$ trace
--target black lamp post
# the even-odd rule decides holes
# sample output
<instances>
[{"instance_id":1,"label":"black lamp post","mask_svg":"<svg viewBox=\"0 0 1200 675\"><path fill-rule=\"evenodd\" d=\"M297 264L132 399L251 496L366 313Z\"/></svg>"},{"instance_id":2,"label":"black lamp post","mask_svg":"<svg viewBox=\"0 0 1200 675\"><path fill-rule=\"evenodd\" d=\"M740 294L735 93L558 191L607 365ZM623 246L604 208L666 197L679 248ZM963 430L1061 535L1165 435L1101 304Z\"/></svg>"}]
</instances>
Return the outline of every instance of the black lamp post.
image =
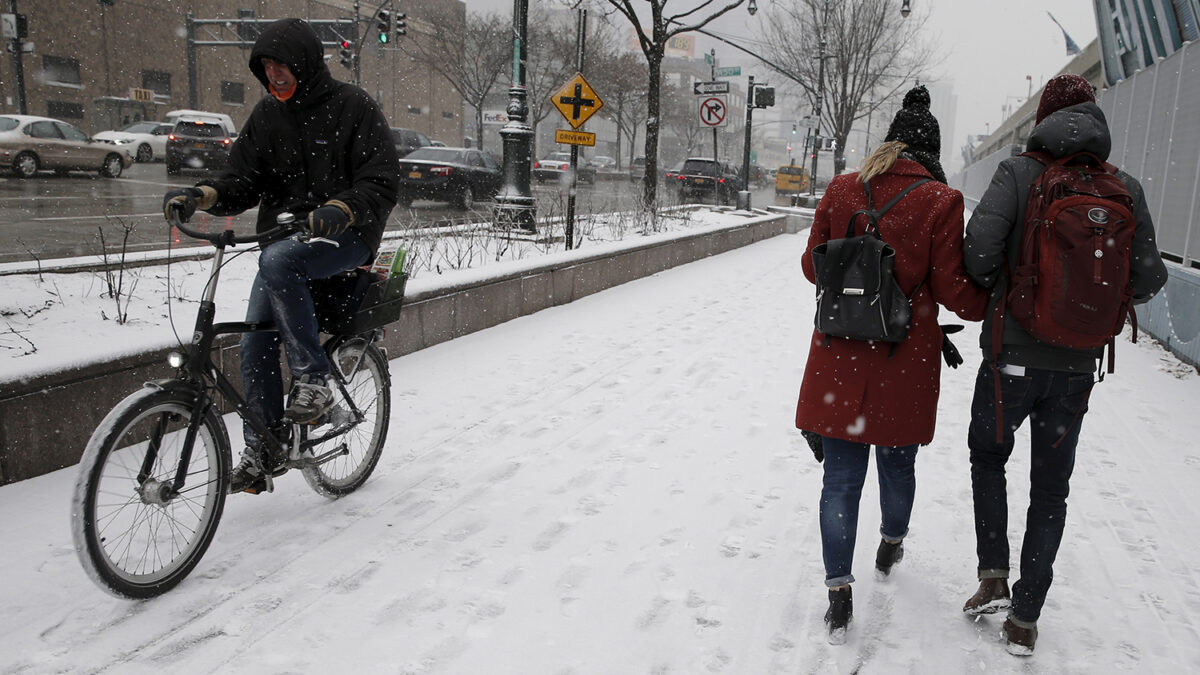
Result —
<instances>
[{"instance_id":1,"label":"black lamp post","mask_svg":"<svg viewBox=\"0 0 1200 675\"><path fill-rule=\"evenodd\" d=\"M513 19L513 51L512 80L509 92L510 99L506 110L509 120L500 131L503 141L503 184L497 196L494 217L495 224L500 227L517 227L530 232L536 232L535 215L535 206L530 183L532 127L528 123L527 89L525 76L528 0L514 0Z\"/></svg>"}]
</instances>

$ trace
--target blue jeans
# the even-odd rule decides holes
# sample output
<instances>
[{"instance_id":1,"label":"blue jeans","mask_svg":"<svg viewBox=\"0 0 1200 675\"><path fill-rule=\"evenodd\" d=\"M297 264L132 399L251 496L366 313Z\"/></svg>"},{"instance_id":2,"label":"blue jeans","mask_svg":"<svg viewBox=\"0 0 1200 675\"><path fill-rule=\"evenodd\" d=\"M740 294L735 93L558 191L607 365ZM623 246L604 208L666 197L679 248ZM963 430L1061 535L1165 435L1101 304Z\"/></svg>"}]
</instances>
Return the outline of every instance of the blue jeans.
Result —
<instances>
[{"instance_id":1,"label":"blue jeans","mask_svg":"<svg viewBox=\"0 0 1200 675\"><path fill-rule=\"evenodd\" d=\"M1013 586L1013 615L1022 621L1037 622L1053 577L1052 567L1063 536L1069 488L1081 426L1093 380L1092 374L1027 368L1022 376L1000 373L1003 435L998 443L996 431L995 381L991 365L984 361L978 373L972 406L969 441L979 578L1007 578L1009 570L1008 515L1005 465L1013 449L1015 430L1029 418L1031 442L1030 496L1020 562L1020 578Z\"/></svg>"},{"instance_id":2,"label":"blue jeans","mask_svg":"<svg viewBox=\"0 0 1200 675\"><path fill-rule=\"evenodd\" d=\"M851 572L857 527L859 504L867 470L870 448L867 444L823 437L824 458L824 473L820 507L820 522L827 587L833 587L854 582ZM894 541L903 539L907 534L915 493L915 461L918 445L898 447L875 446L882 518L880 532L883 538Z\"/></svg>"},{"instance_id":3,"label":"blue jeans","mask_svg":"<svg viewBox=\"0 0 1200 675\"><path fill-rule=\"evenodd\" d=\"M325 278L365 263L372 252L353 228L331 239L339 243L337 247L325 241L304 242L288 239L271 244L260 255L258 272L251 290L246 316L246 322L274 321L278 332L250 332L242 334L241 345L243 392L250 410L259 416L269 427L274 428L283 416L284 400L279 348L282 341L293 378L308 374L329 374L330 366L321 344L313 301L307 284L310 279ZM258 442L257 434L246 423L243 434L247 444L253 448Z\"/></svg>"}]
</instances>

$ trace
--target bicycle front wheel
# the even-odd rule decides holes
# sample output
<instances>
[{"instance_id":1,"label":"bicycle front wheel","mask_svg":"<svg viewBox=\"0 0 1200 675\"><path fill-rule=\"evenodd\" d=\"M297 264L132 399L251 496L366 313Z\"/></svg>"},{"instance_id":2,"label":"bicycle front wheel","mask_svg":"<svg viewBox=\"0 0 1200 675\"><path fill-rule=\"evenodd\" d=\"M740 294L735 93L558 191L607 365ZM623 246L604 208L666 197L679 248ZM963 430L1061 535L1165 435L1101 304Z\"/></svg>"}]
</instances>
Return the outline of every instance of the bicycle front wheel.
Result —
<instances>
[{"instance_id":1,"label":"bicycle front wheel","mask_svg":"<svg viewBox=\"0 0 1200 675\"><path fill-rule=\"evenodd\" d=\"M72 502L72 532L76 551L86 572L101 588L117 596L136 599L154 597L171 589L186 577L203 556L214 535L225 503L229 470L229 441L223 424L211 408L202 416L185 469L185 482L177 494L174 488L195 403L187 394L147 388L129 395L106 416L90 439L83 456Z\"/></svg>"},{"instance_id":2,"label":"bicycle front wheel","mask_svg":"<svg viewBox=\"0 0 1200 675\"><path fill-rule=\"evenodd\" d=\"M358 489L369 477L380 459L389 424L390 412L390 377L385 356L375 345L363 338L355 338L340 345L331 356L331 364L336 371L334 378L339 384L331 382L335 396L335 408L352 415L356 411L363 417L345 432L313 448L316 457L340 448L342 453L323 463L304 467L303 475L313 489L326 497L337 498Z\"/></svg>"}]
</instances>

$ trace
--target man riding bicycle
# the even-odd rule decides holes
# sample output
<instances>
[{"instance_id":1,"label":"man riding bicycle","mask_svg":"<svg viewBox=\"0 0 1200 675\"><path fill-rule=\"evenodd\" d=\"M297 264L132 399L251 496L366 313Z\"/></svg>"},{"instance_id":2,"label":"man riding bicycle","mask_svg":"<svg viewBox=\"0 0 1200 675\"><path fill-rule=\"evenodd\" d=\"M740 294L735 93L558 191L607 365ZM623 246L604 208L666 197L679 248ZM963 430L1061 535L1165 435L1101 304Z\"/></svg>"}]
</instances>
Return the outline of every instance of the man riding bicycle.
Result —
<instances>
[{"instance_id":1,"label":"man riding bicycle","mask_svg":"<svg viewBox=\"0 0 1200 675\"><path fill-rule=\"evenodd\" d=\"M289 238L264 247L247 307L246 322L274 321L279 333L247 332L241 341L243 387L246 399L257 414L282 435L291 423L316 423L334 402L327 382L331 366L321 346L309 279L326 278L369 262L377 252L388 216L397 202L399 165L386 118L365 90L333 79L325 63L321 41L308 23L294 18L275 21L266 26L250 52L249 67L271 95L261 98L231 148L228 167L217 179L199 181L195 187L171 190L164 197L164 216L178 204L186 220L198 209L218 216L235 215L258 206L257 229L261 233L276 226L276 216L283 211L310 212L301 225L313 235L307 242ZM230 480L230 492L258 493L285 458L271 457L249 425L243 427L246 449ZM282 341L292 376L292 387L285 410L279 350Z\"/></svg>"}]
</instances>

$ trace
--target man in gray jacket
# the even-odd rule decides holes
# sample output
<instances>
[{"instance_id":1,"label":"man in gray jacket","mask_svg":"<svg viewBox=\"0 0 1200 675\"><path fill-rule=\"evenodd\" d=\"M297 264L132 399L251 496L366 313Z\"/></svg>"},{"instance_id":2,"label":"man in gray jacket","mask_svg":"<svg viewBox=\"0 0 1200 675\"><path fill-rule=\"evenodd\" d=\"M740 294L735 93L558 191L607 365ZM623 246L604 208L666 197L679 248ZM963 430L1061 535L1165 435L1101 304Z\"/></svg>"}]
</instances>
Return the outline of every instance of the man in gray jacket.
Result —
<instances>
[{"instance_id":1,"label":"man in gray jacket","mask_svg":"<svg viewBox=\"0 0 1200 675\"><path fill-rule=\"evenodd\" d=\"M1038 620L1053 576L1052 568L1063 534L1067 497L1080 431L1101 349L1070 349L1049 344L1032 337L1010 315L1003 318L1002 349L995 365L985 359L978 373L972 406L969 441L980 588L963 606L970 616L1011 609L1003 628L1010 654L1031 655L1036 640ZM1002 161L967 225L964 242L964 266L975 282L992 289L991 306L993 310L1007 289L1007 279L1018 258L1030 189L1046 166L1032 157L1016 156ZM1046 152L1058 159L1084 151L1106 161L1112 146L1105 115L1095 103L1093 86L1079 75L1061 75L1046 83L1027 150ZM1032 462L1030 499L1020 561L1020 575L1010 594L1007 502L1005 464L1013 449L1015 431L1029 417ZM1145 303L1165 284L1167 274L1156 244L1153 226L1140 183L1120 170L1117 175L1131 194L1136 224L1130 251L1130 272L1134 303ZM992 359L993 314L984 320L980 343L986 359ZM1003 429L998 441L996 389L1003 400Z\"/></svg>"}]
</instances>

